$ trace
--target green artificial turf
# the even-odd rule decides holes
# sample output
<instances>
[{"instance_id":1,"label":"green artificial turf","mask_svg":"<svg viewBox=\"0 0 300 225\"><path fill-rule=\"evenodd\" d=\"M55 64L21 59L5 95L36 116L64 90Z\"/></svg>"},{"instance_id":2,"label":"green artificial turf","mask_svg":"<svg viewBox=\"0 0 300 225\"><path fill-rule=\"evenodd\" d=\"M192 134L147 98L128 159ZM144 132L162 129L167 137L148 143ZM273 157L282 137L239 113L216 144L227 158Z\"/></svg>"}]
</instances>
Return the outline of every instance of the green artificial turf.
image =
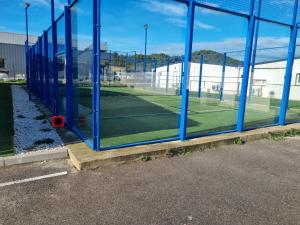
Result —
<instances>
[{"instance_id":1,"label":"green artificial turf","mask_svg":"<svg viewBox=\"0 0 300 225\"><path fill-rule=\"evenodd\" d=\"M3 155L12 154L14 153L13 142L14 129L13 124L13 114L12 97L11 93L10 84L4 83L0 83L0 156Z\"/></svg>"},{"instance_id":2,"label":"green artificial turf","mask_svg":"<svg viewBox=\"0 0 300 225\"><path fill-rule=\"evenodd\" d=\"M101 107L100 111L101 115L101 146L106 147L145 141L169 138L178 137L181 111L181 96L171 95L165 95L165 90L154 90L151 88L141 89L119 86L121 87L101 87ZM236 128L239 104L239 96L229 95L224 96L225 101L219 101L219 95L215 94L203 93L201 98L197 98L197 93L191 92L189 99L189 105L187 125L187 136L190 137L204 135L211 133L235 130ZM251 101L247 103L244 127L249 129L278 123L278 118L280 106L280 100L256 97L252 97ZM92 92L90 87L79 87L73 90L73 101L80 103L72 109L78 108L78 113L75 113L75 125L87 138L92 138L92 130L91 126L92 122ZM300 117L300 102L296 101L290 101L289 109L292 109L293 114L289 118L295 121ZM178 94L178 90L170 90L170 93Z\"/></svg>"}]
</instances>

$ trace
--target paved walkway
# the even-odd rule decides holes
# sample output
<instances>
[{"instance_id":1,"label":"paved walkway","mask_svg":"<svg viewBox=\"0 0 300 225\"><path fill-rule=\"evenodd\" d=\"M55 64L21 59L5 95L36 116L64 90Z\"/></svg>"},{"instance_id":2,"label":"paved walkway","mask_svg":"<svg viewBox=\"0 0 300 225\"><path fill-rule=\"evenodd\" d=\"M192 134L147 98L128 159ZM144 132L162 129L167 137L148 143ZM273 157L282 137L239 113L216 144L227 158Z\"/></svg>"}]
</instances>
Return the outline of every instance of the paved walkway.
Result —
<instances>
[{"instance_id":1,"label":"paved walkway","mask_svg":"<svg viewBox=\"0 0 300 225\"><path fill-rule=\"evenodd\" d=\"M61 161L0 169L0 183L58 172L67 171L69 175L0 188L0 224L81 224L138 225L203 224L254 225L258 224L267 225L281 224L286 225L300 225L300 137L277 142L265 140L239 145L225 146L203 152L196 152L185 156L159 159L147 162L139 162L108 168L104 168L92 171L84 171L78 172L70 168L65 161Z\"/></svg>"}]
</instances>

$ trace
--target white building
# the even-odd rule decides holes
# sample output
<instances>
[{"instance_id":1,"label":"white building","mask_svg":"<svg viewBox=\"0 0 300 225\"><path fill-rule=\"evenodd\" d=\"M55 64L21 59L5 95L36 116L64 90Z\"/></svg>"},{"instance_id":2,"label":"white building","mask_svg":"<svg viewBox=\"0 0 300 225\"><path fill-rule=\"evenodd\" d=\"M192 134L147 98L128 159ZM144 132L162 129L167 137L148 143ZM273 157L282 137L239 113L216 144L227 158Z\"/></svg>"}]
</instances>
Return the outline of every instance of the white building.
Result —
<instances>
[{"instance_id":1,"label":"white building","mask_svg":"<svg viewBox=\"0 0 300 225\"><path fill-rule=\"evenodd\" d=\"M286 61L280 61L276 62L273 62L261 64L256 64L253 77L252 96L257 96L265 98L282 98L282 94L286 67ZM222 80L222 65L203 64L201 88L202 93L213 93L217 94L220 93ZM239 95L242 81L243 68L241 67L226 66L224 84L224 95ZM300 59L296 59L294 63L290 95L290 100L300 100ZM174 64L169 66L169 71L168 88L173 89L179 88L180 84L180 76L182 69L182 63ZM199 87L200 67L200 63L191 63L190 67L189 88L190 92L198 92ZM167 66L157 68L156 73L156 87L162 88L166 88L167 76ZM251 82L249 80L249 88Z\"/></svg>"}]
</instances>

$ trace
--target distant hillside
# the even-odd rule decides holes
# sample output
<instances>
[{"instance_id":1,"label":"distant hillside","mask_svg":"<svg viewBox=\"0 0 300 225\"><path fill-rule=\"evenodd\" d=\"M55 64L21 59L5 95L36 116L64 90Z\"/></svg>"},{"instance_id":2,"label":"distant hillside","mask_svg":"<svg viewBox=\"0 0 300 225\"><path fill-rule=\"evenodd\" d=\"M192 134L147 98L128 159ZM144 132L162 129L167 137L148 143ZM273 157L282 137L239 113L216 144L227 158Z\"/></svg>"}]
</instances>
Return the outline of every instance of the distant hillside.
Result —
<instances>
[{"instance_id":1,"label":"distant hillside","mask_svg":"<svg viewBox=\"0 0 300 225\"><path fill-rule=\"evenodd\" d=\"M199 63L200 61L200 56L203 55L204 57L204 63L209 64L223 65L223 53L215 52L217 51L207 50L199 50L201 51L196 51L192 53L192 62ZM170 56L166 54L162 53L158 54L152 54L148 55L147 64L151 64L151 60L153 63L155 58L158 67L166 65L167 60L169 57L170 64L180 63L183 62L184 57L182 56ZM128 58L124 55L120 55L117 53L115 53L111 55L111 59L113 63L116 66L123 66L124 68L126 61L126 57L128 60L128 67L132 67L133 64L135 59L134 60L134 55L129 55ZM227 57L227 61L226 65L229 66L242 66L242 61L240 61L231 57ZM144 54L137 54L136 57L137 63L137 67L141 67L143 63L144 58Z\"/></svg>"},{"instance_id":2,"label":"distant hillside","mask_svg":"<svg viewBox=\"0 0 300 225\"><path fill-rule=\"evenodd\" d=\"M192 61L195 62L200 62L200 56L203 55L204 57L204 63L209 64L213 64L222 65L223 63L224 56L223 53L219 53L215 51L209 50L199 50L201 51L196 51L192 53ZM226 65L229 66L242 66L243 64L243 62L228 56L227 55Z\"/></svg>"}]
</instances>

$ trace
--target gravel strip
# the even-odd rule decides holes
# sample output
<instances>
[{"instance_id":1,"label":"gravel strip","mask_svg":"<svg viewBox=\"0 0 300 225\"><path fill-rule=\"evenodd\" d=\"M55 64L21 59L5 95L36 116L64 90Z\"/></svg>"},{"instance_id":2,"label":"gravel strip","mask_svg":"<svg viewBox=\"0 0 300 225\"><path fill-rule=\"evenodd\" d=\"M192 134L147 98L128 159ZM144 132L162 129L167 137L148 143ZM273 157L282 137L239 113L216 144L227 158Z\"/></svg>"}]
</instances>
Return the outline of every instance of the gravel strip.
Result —
<instances>
[{"instance_id":1,"label":"gravel strip","mask_svg":"<svg viewBox=\"0 0 300 225\"><path fill-rule=\"evenodd\" d=\"M31 151L53 151L61 149L68 149L64 145L61 139L54 128L52 128L47 120L42 118L43 114L39 111L33 102L29 101L27 92L20 86L16 85L11 85L13 99L14 121L14 132L15 130L14 140L15 150L16 154L20 154L25 153Z\"/></svg>"}]
</instances>

